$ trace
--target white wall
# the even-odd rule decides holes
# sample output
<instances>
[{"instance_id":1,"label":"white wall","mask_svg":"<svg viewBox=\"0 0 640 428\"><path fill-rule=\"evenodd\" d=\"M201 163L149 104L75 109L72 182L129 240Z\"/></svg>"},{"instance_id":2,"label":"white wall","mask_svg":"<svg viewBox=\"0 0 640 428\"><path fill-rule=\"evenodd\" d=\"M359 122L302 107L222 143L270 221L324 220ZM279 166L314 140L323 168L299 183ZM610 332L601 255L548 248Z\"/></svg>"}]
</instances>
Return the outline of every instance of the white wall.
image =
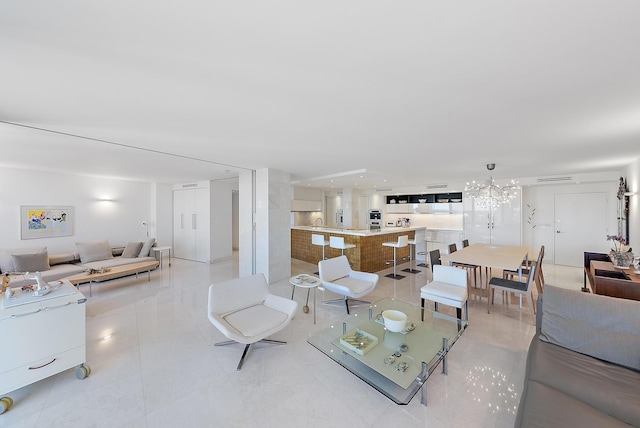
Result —
<instances>
[{"instance_id":1,"label":"white wall","mask_svg":"<svg viewBox=\"0 0 640 428\"><path fill-rule=\"evenodd\" d=\"M272 169L262 169L256 171L256 272L265 274L268 282L271 283L289 277L291 272L290 231L290 221L289 217L291 200L291 193L290 174Z\"/></svg>"},{"instance_id":2,"label":"white wall","mask_svg":"<svg viewBox=\"0 0 640 428\"><path fill-rule=\"evenodd\" d=\"M629 225L629 244L634 249L634 253L636 256L640 256L640 158L638 158L628 166L622 176L626 177L628 190L636 194L630 197L629 198L629 215L628 219Z\"/></svg>"},{"instance_id":3,"label":"white wall","mask_svg":"<svg viewBox=\"0 0 640 428\"><path fill-rule=\"evenodd\" d=\"M145 229L142 225L142 220L151 220L151 184L139 182L8 168L0 168L0 248L47 246L50 253L76 251L75 242L107 238L112 245L125 245L128 241L141 240L145 237ZM74 235L66 237L20 240L20 205L64 205L73 206L75 212Z\"/></svg>"},{"instance_id":4,"label":"white wall","mask_svg":"<svg viewBox=\"0 0 640 428\"><path fill-rule=\"evenodd\" d=\"M595 192L603 192L608 194L609 204L607 208L609 234L617 234L617 200L616 196L618 185L617 181L575 184L523 186L522 215L522 233L523 245L533 248L538 248L545 244L545 260L554 261L554 254L555 194L571 194ZM602 249L593 248L589 251L605 251L609 246L606 236L602 236ZM535 213L532 223L529 225L528 218L533 208L535 208ZM536 227L532 227L535 223Z\"/></svg>"},{"instance_id":5,"label":"white wall","mask_svg":"<svg viewBox=\"0 0 640 428\"><path fill-rule=\"evenodd\" d=\"M173 224L172 226L173 204L172 185L168 184L155 183L151 183L150 188L151 207L150 220L150 236L155 237L159 246L167 245L171 246L173 241Z\"/></svg>"},{"instance_id":6,"label":"white wall","mask_svg":"<svg viewBox=\"0 0 640 428\"><path fill-rule=\"evenodd\" d=\"M233 191L238 189L238 179L211 181L211 222L210 226L211 234L211 261L214 262L232 259L233 243Z\"/></svg>"}]
</instances>

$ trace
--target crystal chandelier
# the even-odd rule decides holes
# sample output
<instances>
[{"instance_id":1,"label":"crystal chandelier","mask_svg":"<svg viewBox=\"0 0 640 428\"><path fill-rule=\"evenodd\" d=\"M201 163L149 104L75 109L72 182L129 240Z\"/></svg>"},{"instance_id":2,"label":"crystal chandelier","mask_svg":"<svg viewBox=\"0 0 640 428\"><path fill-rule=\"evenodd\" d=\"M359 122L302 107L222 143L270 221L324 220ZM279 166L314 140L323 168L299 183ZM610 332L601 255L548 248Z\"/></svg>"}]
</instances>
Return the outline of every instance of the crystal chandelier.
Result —
<instances>
[{"instance_id":1,"label":"crystal chandelier","mask_svg":"<svg viewBox=\"0 0 640 428\"><path fill-rule=\"evenodd\" d=\"M465 190L466 194L473 199L476 205L480 208L489 208L493 209L499 207L501 204L506 203L517 197L520 188L516 181L512 180L508 184L503 186L497 185L491 176L488 181L484 183L477 183L475 180L470 183L466 183ZM495 164L487 164L487 168L490 172L495 168Z\"/></svg>"}]
</instances>

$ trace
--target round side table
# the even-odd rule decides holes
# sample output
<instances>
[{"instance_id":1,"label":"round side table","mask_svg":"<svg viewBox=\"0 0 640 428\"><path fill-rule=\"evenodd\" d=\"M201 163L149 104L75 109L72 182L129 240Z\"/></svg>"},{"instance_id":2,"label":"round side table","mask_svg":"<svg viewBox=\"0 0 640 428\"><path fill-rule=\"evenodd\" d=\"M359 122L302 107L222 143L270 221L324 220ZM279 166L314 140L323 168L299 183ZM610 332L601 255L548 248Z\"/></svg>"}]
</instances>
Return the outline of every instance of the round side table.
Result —
<instances>
[{"instance_id":1,"label":"round side table","mask_svg":"<svg viewBox=\"0 0 640 428\"><path fill-rule=\"evenodd\" d=\"M307 294L306 303L303 307L303 312L308 314L309 310L308 302L309 304L309 294L312 288L313 290L313 302L314 324L316 324L316 295L315 290L321 283L320 279L314 276L306 274L302 274L291 277L289 282L293 285L291 299L293 300L296 287L305 288L307 289Z\"/></svg>"}]
</instances>

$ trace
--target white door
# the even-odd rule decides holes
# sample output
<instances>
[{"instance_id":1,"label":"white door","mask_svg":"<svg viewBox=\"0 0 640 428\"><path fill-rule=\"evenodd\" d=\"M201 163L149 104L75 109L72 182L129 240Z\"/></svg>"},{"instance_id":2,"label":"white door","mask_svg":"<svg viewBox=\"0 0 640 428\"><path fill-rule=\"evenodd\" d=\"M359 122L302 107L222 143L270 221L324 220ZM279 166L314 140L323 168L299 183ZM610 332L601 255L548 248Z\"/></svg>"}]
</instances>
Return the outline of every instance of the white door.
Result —
<instances>
[{"instance_id":1,"label":"white door","mask_svg":"<svg viewBox=\"0 0 640 428\"><path fill-rule=\"evenodd\" d=\"M195 245L195 235L196 231L194 222L195 218L195 189L189 189L187 190L177 190L173 192L174 198L174 247L173 251L175 257L191 260L196 260Z\"/></svg>"},{"instance_id":2,"label":"white door","mask_svg":"<svg viewBox=\"0 0 640 428\"><path fill-rule=\"evenodd\" d=\"M555 224L554 243L554 264L579 267L583 266L583 255L584 251L606 252L607 216L608 197L607 193L593 192L595 193L558 194L554 196L555 203L554 208Z\"/></svg>"}]
</instances>

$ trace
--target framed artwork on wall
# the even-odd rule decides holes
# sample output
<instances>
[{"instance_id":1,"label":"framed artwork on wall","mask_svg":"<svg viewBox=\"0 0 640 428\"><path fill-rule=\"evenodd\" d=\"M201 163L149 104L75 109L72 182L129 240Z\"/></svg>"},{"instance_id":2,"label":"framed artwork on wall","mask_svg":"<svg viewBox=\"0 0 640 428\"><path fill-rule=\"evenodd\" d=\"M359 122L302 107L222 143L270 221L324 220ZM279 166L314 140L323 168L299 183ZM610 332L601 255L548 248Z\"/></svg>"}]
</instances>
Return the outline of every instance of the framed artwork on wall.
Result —
<instances>
[{"instance_id":1,"label":"framed artwork on wall","mask_svg":"<svg viewBox=\"0 0 640 428\"><path fill-rule=\"evenodd\" d=\"M58 237L73 235L74 229L74 206L36 206L21 206L21 240Z\"/></svg>"}]
</instances>

